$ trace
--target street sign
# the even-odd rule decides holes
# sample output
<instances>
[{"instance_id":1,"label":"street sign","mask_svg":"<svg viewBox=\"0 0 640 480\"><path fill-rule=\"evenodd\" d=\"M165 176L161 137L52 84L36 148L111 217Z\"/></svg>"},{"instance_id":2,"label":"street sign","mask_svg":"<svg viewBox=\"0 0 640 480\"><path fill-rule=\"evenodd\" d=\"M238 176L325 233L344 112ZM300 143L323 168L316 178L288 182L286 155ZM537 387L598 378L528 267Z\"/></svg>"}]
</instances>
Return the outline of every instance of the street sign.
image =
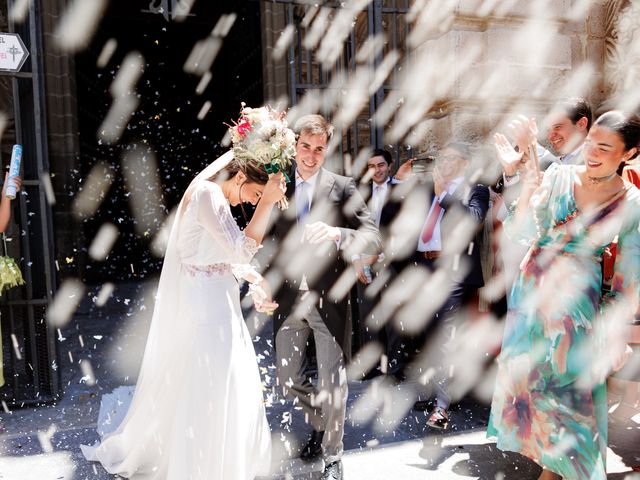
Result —
<instances>
[{"instance_id":1,"label":"street sign","mask_svg":"<svg viewBox=\"0 0 640 480\"><path fill-rule=\"evenodd\" d=\"M0 33L0 71L17 72L21 69L29 54L24 44L18 34L12 33Z\"/></svg>"}]
</instances>

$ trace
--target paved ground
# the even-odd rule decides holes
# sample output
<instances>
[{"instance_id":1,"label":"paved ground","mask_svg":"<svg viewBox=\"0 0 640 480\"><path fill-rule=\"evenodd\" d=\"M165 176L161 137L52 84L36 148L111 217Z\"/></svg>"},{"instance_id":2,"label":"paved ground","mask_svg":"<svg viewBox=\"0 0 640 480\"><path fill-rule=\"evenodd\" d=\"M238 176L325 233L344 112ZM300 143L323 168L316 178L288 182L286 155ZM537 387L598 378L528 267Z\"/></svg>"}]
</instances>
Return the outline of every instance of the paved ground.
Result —
<instances>
[{"instance_id":1,"label":"paved ground","mask_svg":"<svg viewBox=\"0 0 640 480\"><path fill-rule=\"evenodd\" d=\"M87 301L63 332L59 343L61 371L65 394L56 405L14 410L10 414L0 413L6 432L0 435L0 480L113 479L100 466L86 462L80 453L79 445L97 440L95 429L101 395L120 385L134 383L136 366L139 359L151 310L151 294L141 285L118 287L107 308L97 310ZM443 435L432 432L425 425L426 414L410 410L415 391L408 386L388 388L379 377L373 380L350 382L349 415L345 436L345 478L350 480L405 479L536 479L538 468L520 455L500 452L484 435L489 408L473 398L465 398L452 412L452 429ZM304 464L295 458L309 431L300 410L279 398L273 391L268 391L268 417L273 431L274 457L283 461L274 461L274 479L310 479L319 477L320 464ZM640 465L640 410L624 412L625 422L611 421L608 464L609 479L640 478L640 474L632 474L630 465ZM261 330L250 320L250 328L260 330L256 338L256 347L266 384L273 383L273 359L269 324ZM82 360L90 361L96 381L93 385L79 365Z\"/></svg>"}]
</instances>

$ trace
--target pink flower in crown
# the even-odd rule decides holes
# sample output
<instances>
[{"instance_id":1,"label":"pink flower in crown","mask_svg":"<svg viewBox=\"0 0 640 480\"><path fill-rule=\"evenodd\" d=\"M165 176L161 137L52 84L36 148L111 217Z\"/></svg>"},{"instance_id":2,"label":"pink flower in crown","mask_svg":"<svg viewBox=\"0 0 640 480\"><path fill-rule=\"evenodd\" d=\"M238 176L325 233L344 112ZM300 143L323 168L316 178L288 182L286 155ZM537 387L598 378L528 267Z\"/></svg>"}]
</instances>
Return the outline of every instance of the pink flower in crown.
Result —
<instances>
[{"instance_id":1,"label":"pink flower in crown","mask_svg":"<svg viewBox=\"0 0 640 480\"><path fill-rule=\"evenodd\" d=\"M236 127L236 129L238 133L241 137L246 137L247 134L252 130L252 126L250 122L247 120L243 121L245 122L239 123Z\"/></svg>"}]
</instances>

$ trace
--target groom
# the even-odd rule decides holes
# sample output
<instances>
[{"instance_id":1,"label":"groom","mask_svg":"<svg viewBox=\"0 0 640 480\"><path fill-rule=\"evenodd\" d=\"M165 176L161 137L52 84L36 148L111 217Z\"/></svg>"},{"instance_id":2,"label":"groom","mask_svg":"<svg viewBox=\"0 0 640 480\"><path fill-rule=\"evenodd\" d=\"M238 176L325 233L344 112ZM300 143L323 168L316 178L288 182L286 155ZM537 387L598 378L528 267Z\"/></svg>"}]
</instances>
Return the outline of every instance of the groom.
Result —
<instances>
[{"instance_id":1,"label":"groom","mask_svg":"<svg viewBox=\"0 0 640 480\"><path fill-rule=\"evenodd\" d=\"M325 467L322 479L342 479L343 436L347 396L346 363L350 357L351 327L348 317L348 293L355 280L355 272L346 271L351 258L361 253L375 254L382 248L378 230L352 178L341 176L322 168L333 127L321 115L306 115L297 122L294 129L297 135L296 160L287 192L290 206L275 223L271 240L277 243L278 252L268 274L283 280L274 298L279 305L274 316L274 324L278 381L287 396L297 401L314 429L308 443L302 450L301 458L307 462L323 455ZM318 375L317 387L311 384L305 374L309 335L314 336ZM270 250L268 242L264 250Z\"/></svg>"}]
</instances>

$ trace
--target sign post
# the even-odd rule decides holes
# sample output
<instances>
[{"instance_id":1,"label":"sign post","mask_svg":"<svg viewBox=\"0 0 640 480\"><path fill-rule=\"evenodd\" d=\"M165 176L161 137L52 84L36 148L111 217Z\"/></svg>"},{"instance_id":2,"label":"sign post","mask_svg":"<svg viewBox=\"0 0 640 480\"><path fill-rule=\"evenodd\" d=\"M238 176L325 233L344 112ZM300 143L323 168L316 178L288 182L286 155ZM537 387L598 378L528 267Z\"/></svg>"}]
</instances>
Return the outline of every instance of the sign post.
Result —
<instances>
[{"instance_id":1,"label":"sign post","mask_svg":"<svg viewBox=\"0 0 640 480\"><path fill-rule=\"evenodd\" d=\"M19 72L27 58L29 54L19 35L15 33L0 33L0 71L13 72Z\"/></svg>"}]
</instances>

